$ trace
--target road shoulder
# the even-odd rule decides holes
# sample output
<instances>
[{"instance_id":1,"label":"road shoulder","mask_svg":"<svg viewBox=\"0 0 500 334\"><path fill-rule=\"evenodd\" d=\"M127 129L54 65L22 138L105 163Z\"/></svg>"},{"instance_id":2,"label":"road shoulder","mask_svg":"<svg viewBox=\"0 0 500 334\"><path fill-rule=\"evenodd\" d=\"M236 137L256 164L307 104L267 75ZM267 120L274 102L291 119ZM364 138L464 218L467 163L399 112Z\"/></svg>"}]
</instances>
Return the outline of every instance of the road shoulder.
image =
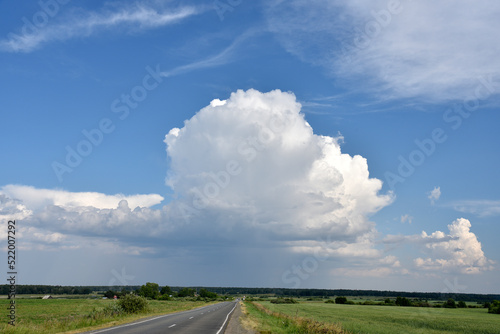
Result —
<instances>
[{"instance_id":1,"label":"road shoulder","mask_svg":"<svg viewBox=\"0 0 500 334\"><path fill-rule=\"evenodd\" d=\"M250 328L250 323L248 319L248 315L242 309L242 302L238 302L236 307L231 316L225 331L224 334L257 334L257 332Z\"/></svg>"}]
</instances>

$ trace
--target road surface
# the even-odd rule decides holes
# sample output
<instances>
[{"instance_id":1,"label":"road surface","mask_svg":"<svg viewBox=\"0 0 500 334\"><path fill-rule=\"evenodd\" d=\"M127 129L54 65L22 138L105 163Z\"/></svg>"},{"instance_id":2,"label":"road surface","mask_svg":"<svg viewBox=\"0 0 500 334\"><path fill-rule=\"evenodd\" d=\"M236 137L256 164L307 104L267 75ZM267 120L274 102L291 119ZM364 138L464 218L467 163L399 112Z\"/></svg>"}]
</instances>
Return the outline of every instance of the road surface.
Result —
<instances>
[{"instance_id":1,"label":"road surface","mask_svg":"<svg viewBox=\"0 0 500 334\"><path fill-rule=\"evenodd\" d=\"M179 312L155 317L109 328L92 331L86 333L123 334L154 334L158 333L175 334L222 334L230 316L238 302L222 302L187 311Z\"/></svg>"}]
</instances>

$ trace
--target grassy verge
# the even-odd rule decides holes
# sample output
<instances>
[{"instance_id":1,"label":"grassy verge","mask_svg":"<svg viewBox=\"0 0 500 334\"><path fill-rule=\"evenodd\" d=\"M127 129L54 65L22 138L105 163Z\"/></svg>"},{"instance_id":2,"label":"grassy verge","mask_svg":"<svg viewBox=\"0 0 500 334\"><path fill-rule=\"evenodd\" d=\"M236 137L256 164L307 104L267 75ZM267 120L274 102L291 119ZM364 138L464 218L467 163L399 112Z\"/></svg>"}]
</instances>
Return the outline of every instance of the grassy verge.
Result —
<instances>
[{"instance_id":1,"label":"grassy verge","mask_svg":"<svg viewBox=\"0 0 500 334\"><path fill-rule=\"evenodd\" d=\"M349 332L345 331L339 326L337 324L320 322L309 318L299 317L269 310L259 303L253 302L246 302L245 305L250 318L255 325L253 327L258 329L260 334L303 334L348 334Z\"/></svg>"},{"instance_id":2,"label":"grassy verge","mask_svg":"<svg viewBox=\"0 0 500 334\"><path fill-rule=\"evenodd\" d=\"M0 312L1 316L0 333L39 333L43 334L54 333L76 333L130 322L141 318L191 309L209 304L203 301L176 300L172 301L149 301L149 309L145 312L135 314L113 313L114 304L117 302L113 300L91 299L54 299L50 300L32 299L17 299L16 304L16 326L7 325L7 310L8 300L0 300Z\"/></svg>"},{"instance_id":3,"label":"grassy verge","mask_svg":"<svg viewBox=\"0 0 500 334\"><path fill-rule=\"evenodd\" d=\"M461 309L427 308L411 307L348 305L328 304L321 302L305 302L297 304L272 304L268 302L260 302L261 306L274 313L287 315L292 317L296 315L324 323L337 323L345 330L349 332L363 334L395 334L399 333L403 334L454 334L458 333L469 334L500 334L500 315L488 314L486 309L467 308Z\"/></svg>"}]
</instances>

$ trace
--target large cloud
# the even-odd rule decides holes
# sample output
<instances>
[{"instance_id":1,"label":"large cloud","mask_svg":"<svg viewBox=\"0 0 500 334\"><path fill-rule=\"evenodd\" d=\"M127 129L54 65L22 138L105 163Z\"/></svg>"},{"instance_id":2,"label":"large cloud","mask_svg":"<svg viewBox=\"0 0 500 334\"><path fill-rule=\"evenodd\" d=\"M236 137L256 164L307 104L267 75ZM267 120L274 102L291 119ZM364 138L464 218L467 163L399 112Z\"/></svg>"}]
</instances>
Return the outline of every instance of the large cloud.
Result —
<instances>
[{"instance_id":1,"label":"large cloud","mask_svg":"<svg viewBox=\"0 0 500 334\"><path fill-rule=\"evenodd\" d=\"M234 245L245 243L258 243L287 248L297 253L308 253L320 237L328 236L331 241L327 251L331 256L376 258L383 255L374 249L375 225L368 217L392 201L392 196L379 194L383 182L369 177L367 161L362 157L342 153L339 143L342 138L315 135L310 125L306 122L294 95L277 90L267 93L252 90L234 92L227 101L216 100L185 122L184 127L171 129L165 139L170 166L166 183L175 191L174 200L159 209L151 208L164 199L158 195L108 195L97 193L76 193L60 190L37 189L29 186L8 185L1 188L3 212L24 212L24 226L32 228L30 242L49 246L69 244L73 237L87 236L97 238L114 239L123 246L132 246L150 253L153 247L203 245L225 242Z\"/></svg>"},{"instance_id":2,"label":"large cloud","mask_svg":"<svg viewBox=\"0 0 500 334\"><path fill-rule=\"evenodd\" d=\"M259 253L266 254L266 268L273 271L274 284L283 284L283 270L305 263L318 265L317 275L353 277L383 277L389 275L406 275L411 273L390 251L393 247L384 248L377 241L379 235L370 216L391 203L393 194L379 194L383 182L369 176L367 160L360 156L351 156L341 152L342 136L337 138L315 134L300 112L301 107L293 94L277 90L266 93L251 90L234 92L226 101L215 100L184 123L184 127L171 129L165 137L170 167L165 181L174 191L173 200L160 208L155 208L164 198L159 195L109 195L98 193L78 193L61 190L38 189L26 186L8 185L0 188L0 219L21 219L19 230L24 249L36 251L77 250L84 252L90 250L110 254L125 254L141 256L168 256L178 262L200 263L214 256L227 256L233 265L241 265L241 257L251 258L257 248ZM427 256L414 260L414 268L430 273L445 272L475 273L491 269L493 263L486 258L468 220L459 218L449 226L449 233L437 232L415 236L389 236L384 239L386 245L407 242L420 246Z\"/></svg>"},{"instance_id":3,"label":"large cloud","mask_svg":"<svg viewBox=\"0 0 500 334\"><path fill-rule=\"evenodd\" d=\"M428 99L465 99L473 96L481 78L500 79L500 35L494 32L500 30L500 2L492 0L473 2L465 0L425 1L414 1L358 0L354 1L328 0L301 0L283 1L278 0L268 2L267 13L269 28L276 35L286 49L303 60L326 68L333 74L349 80L361 75L367 87L393 97L422 97ZM494 89L498 94L500 87L495 85Z\"/></svg>"},{"instance_id":4,"label":"large cloud","mask_svg":"<svg viewBox=\"0 0 500 334\"><path fill-rule=\"evenodd\" d=\"M339 138L316 135L301 113L294 95L277 90L267 93L262 93L252 89L247 91L237 91L226 101L216 100L185 123L184 128L173 128L165 138L171 168L167 181L185 205L184 212L190 222L205 221L207 216L211 217L212 223L233 226L241 225L264 232L270 238L290 241L297 240L314 240L322 236L327 235L351 244L359 237L373 232L374 225L367 217L391 202L392 196L378 194L382 186L382 181L369 177L367 160L360 156L351 156L340 151Z\"/></svg>"}]
</instances>

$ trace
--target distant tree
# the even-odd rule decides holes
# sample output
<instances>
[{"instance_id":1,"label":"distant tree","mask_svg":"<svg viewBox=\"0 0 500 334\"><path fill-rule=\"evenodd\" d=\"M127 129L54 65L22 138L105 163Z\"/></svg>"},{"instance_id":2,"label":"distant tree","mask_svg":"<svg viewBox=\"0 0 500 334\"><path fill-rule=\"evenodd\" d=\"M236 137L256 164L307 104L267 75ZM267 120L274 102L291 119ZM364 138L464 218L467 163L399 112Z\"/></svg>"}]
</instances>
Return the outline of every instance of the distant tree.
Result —
<instances>
[{"instance_id":1,"label":"distant tree","mask_svg":"<svg viewBox=\"0 0 500 334\"><path fill-rule=\"evenodd\" d=\"M156 283L147 282L146 284L141 286L138 291L138 295L143 297L152 299L156 299L160 296L159 285Z\"/></svg>"},{"instance_id":2,"label":"distant tree","mask_svg":"<svg viewBox=\"0 0 500 334\"><path fill-rule=\"evenodd\" d=\"M165 286L161 289L160 293L163 295L168 295L166 296L172 295L172 291L170 287L171 286Z\"/></svg>"},{"instance_id":3,"label":"distant tree","mask_svg":"<svg viewBox=\"0 0 500 334\"><path fill-rule=\"evenodd\" d=\"M85 287L81 289L80 293L83 294L89 294L93 291L89 288L87 287Z\"/></svg>"},{"instance_id":4,"label":"distant tree","mask_svg":"<svg viewBox=\"0 0 500 334\"><path fill-rule=\"evenodd\" d=\"M194 296L195 292L195 290L190 288L185 288L187 287L183 288L178 292L178 297L185 297Z\"/></svg>"},{"instance_id":5,"label":"distant tree","mask_svg":"<svg viewBox=\"0 0 500 334\"><path fill-rule=\"evenodd\" d=\"M118 293L112 290L109 290L105 292L104 295L106 297L111 299L114 298L115 294L116 296L117 294Z\"/></svg>"},{"instance_id":6,"label":"distant tree","mask_svg":"<svg viewBox=\"0 0 500 334\"><path fill-rule=\"evenodd\" d=\"M401 297L399 295L396 299L395 304L399 306L411 306L412 304L410 300L405 297Z\"/></svg>"},{"instance_id":7,"label":"distant tree","mask_svg":"<svg viewBox=\"0 0 500 334\"><path fill-rule=\"evenodd\" d=\"M456 308L457 306L454 299L453 298L449 298L444 304L443 306L446 308Z\"/></svg>"},{"instance_id":8,"label":"distant tree","mask_svg":"<svg viewBox=\"0 0 500 334\"><path fill-rule=\"evenodd\" d=\"M460 301L457 303L457 307L460 308L467 308L467 306L465 302L464 301Z\"/></svg>"},{"instance_id":9,"label":"distant tree","mask_svg":"<svg viewBox=\"0 0 500 334\"><path fill-rule=\"evenodd\" d=\"M500 301L496 300L495 300L491 302L490 307L489 305L488 313L499 314L500 314Z\"/></svg>"},{"instance_id":10,"label":"distant tree","mask_svg":"<svg viewBox=\"0 0 500 334\"><path fill-rule=\"evenodd\" d=\"M338 304L345 304L347 302L347 298L343 296L339 296L335 298L335 303Z\"/></svg>"},{"instance_id":11,"label":"distant tree","mask_svg":"<svg viewBox=\"0 0 500 334\"><path fill-rule=\"evenodd\" d=\"M204 298L208 298L213 299L217 298L217 294L213 292L211 292L203 288L200 291L200 297Z\"/></svg>"}]
</instances>

